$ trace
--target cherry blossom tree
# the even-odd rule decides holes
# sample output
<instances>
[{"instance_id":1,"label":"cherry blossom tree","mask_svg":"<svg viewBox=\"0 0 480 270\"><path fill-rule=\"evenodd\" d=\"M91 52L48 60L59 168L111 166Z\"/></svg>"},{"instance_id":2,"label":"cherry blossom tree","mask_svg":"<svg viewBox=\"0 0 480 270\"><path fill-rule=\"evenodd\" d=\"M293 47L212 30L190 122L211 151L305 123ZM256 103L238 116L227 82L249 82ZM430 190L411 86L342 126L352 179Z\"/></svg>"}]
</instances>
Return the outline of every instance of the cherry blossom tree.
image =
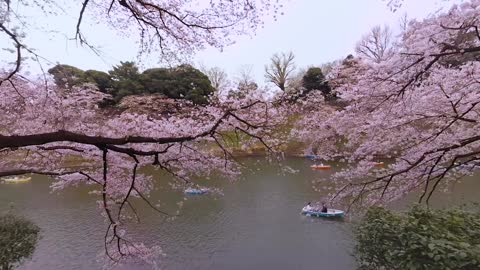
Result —
<instances>
[{"instance_id":1,"label":"cherry blossom tree","mask_svg":"<svg viewBox=\"0 0 480 270\"><path fill-rule=\"evenodd\" d=\"M350 206L355 203L375 204L397 199L411 191L422 191L418 201L428 203L435 190L477 170L480 158L479 114L480 62L480 0L471 0L452 7L449 11L432 16L422 21L412 21L401 38L392 57L379 63L370 59L358 57L350 58L347 64L338 66L332 73L332 86L349 105L326 118L322 110L314 110L303 118L295 134L310 142L311 148L319 149L317 154L328 160L336 159L347 162L348 166L333 176L335 188L322 182L321 186L329 191L332 199L344 199ZM377 162L383 158L387 158L385 168L379 168Z\"/></svg>"},{"instance_id":2,"label":"cherry blossom tree","mask_svg":"<svg viewBox=\"0 0 480 270\"><path fill-rule=\"evenodd\" d=\"M234 179L239 173L239 167L225 143L232 132L243 134L271 150L277 142L269 136L270 129L277 125L280 119L273 108L268 103L252 99L221 106L192 106L187 104L173 115L166 115L152 108L149 112L138 113L116 109L99 109L97 103L109 95L100 92L91 86L74 87L70 90L61 89L51 86L46 90L40 85L21 79L15 79L12 84L4 84L0 89L1 130L0 139L0 177L30 173L54 176L57 180L52 186L53 190L60 190L66 187L87 184L95 185L101 208L108 224L105 236L105 252L112 262L120 263L128 259L141 259L153 263L162 250L156 246L147 248L143 243L136 243L125 234L125 228L129 221L138 219L137 212L131 202L132 198L138 198L160 214L171 216L175 213L167 213L156 207L154 202L148 199L148 195L154 184L151 177L140 173L139 169L146 166L153 166L174 176L178 181L175 187L182 189L196 184L192 176L205 177L214 173L221 174L227 179ZM66 161L73 156L79 160L75 167L66 166Z\"/></svg>"},{"instance_id":3,"label":"cherry blossom tree","mask_svg":"<svg viewBox=\"0 0 480 270\"><path fill-rule=\"evenodd\" d=\"M87 84L74 86L69 89L58 88L44 72L43 77L37 80L25 77L22 70L31 56L43 67L41 53L34 50L34 44L25 44L25 33L40 29L29 24L29 17L18 12L31 7L39 14L50 14L78 7L78 17L74 35L78 42L96 51L96 46L85 36L84 21L90 20L110 26L121 35L138 38L141 53L150 53L157 51L166 58L190 55L206 46L221 48L233 43L235 35L252 33L262 23L262 19L271 12L275 17L282 2L265 0L247 1L160 1L126 0L98 1L94 0L70 1L55 0L39 1L20 0L16 1L0 1L0 34L11 41L12 65L3 61L0 75L0 177L32 173L53 176L57 181L52 185L53 191L83 184L95 185L100 209L107 222L104 251L109 264L117 264L129 260L140 260L154 264L163 251L159 246L148 246L131 239L125 229L130 220L140 220L131 198L138 198L160 214L170 216L147 197L154 184L151 176L139 173L139 168L153 166L170 174L178 180L176 188L195 185L192 176L200 177L218 173L224 175L226 179L232 179L239 175L239 168L225 143L231 133L241 133L264 146L270 153L279 142L270 136L270 129L278 124L280 112L266 102L250 97L214 106L193 106L185 101L175 114L163 113L153 108L149 110L122 110L115 107L100 109L97 104L112 97ZM78 161L75 167L66 166L67 160L74 156Z\"/></svg>"}]
</instances>

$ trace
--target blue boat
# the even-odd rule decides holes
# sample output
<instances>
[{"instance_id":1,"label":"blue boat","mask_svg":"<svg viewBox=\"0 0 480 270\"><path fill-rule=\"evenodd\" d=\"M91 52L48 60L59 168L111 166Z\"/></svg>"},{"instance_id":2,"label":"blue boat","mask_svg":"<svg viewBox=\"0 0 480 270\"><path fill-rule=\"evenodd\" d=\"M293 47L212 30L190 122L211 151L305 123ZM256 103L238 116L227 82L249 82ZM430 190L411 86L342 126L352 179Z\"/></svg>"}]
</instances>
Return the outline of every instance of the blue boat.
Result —
<instances>
[{"instance_id":1,"label":"blue boat","mask_svg":"<svg viewBox=\"0 0 480 270\"><path fill-rule=\"evenodd\" d=\"M322 212L318 209L313 209L307 210L304 208L303 208L301 213L307 216L320 217L325 217L329 218L336 217L340 217L338 218L344 217L344 211L335 209L328 209L328 211L326 212Z\"/></svg>"},{"instance_id":2,"label":"blue boat","mask_svg":"<svg viewBox=\"0 0 480 270\"><path fill-rule=\"evenodd\" d=\"M208 192L208 189L204 188L199 189L195 188L187 188L184 192L185 194L194 195L200 195L204 194Z\"/></svg>"},{"instance_id":3,"label":"blue boat","mask_svg":"<svg viewBox=\"0 0 480 270\"><path fill-rule=\"evenodd\" d=\"M311 154L312 155L306 155L303 157L310 159L311 160L315 160L319 159L319 156Z\"/></svg>"}]
</instances>

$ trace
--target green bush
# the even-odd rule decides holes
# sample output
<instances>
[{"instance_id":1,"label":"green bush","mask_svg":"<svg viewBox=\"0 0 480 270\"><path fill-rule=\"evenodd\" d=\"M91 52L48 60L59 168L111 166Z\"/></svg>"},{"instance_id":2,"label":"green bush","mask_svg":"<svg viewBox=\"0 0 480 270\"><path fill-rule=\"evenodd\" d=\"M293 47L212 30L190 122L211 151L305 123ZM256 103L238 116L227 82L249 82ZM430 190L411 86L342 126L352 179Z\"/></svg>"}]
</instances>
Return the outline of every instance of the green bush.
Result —
<instances>
[{"instance_id":1,"label":"green bush","mask_svg":"<svg viewBox=\"0 0 480 270\"><path fill-rule=\"evenodd\" d=\"M114 105L120 101L124 96L159 93L173 99L184 99L192 101L195 104L209 104L209 99L213 94L215 90L207 76L199 70L189 65L182 65L172 68L156 68L148 69L141 73L135 62L122 62L107 73L94 70L90 70L84 71L75 67L67 65L57 65L48 71L53 77L56 84L61 88L68 89L88 83L92 83L96 85L99 91L113 95L113 102L99 102L102 107Z\"/></svg>"},{"instance_id":2,"label":"green bush","mask_svg":"<svg viewBox=\"0 0 480 270\"><path fill-rule=\"evenodd\" d=\"M450 210L429 210L416 206L405 213L397 213L381 208L371 208L355 230L357 242L355 253L361 269L369 270L386 269L460 269L469 270L480 269L480 214L476 212L470 212L458 209Z\"/></svg>"},{"instance_id":3,"label":"green bush","mask_svg":"<svg viewBox=\"0 0 480 270\"><path fill-rule=\"evenodd\" d=\"M52 68L48 70L48 73L52 75L54 79L55 84L60 87L66 89L70 89L74 86L82 84L83 82L84 71L78 68L69 65L57 64Z\"/></svg>"},{"instance_id":4,"label":"green bush","mask_svg":"<svg viewBox=\"0 0 480 270\"><path fill-rule=\"evenodd\" d=\"M303 87L305 88L306 92L310 92L315 90L320 91L321 91L323 95L327 98L330 98L332 93L331 94L331 89L322 72L321 68L317 67L312 67L307 70L307 71L303 77L302 80Z\"/></svg>"},{"instance_id":5,"label":"green bush","mask_svg":"<svg viewBox=\"0 0 480 270\"><path fill-rule=\"evenodd\" d=\"M140 80L141 75L138 68L134 62L120 62L120 65L114 66L112 70L109 71L109 73L113 82L112 96L116 102L120 101L124 97L130 95L139 95L145 93L145 89Z\"/></svg>"},{"instance_id":6,"label":"green bush","mask_svg":"<svg viewBox=\"0 0 480 270\"><path fill-rule=\"evenodd\" d=\"M111 77L108 73L100 71L94 70L88 70L84 72L83 82L89 82L94 84L98 86L99 91L106 93L112 90L113 86L113 81Z\"/></svg>"},{"instance_id":7,"label":"green bush","mask_svg":"<svg viewBox=\"0 0 480 270\"><path fill-rule=\"evenodd\" d=\"M38 239L39 229L34 223L21 217L18 217L11 214L0 216L0 269L5 270L10 270L27 258L31 257L34 251Z\"/></svg>"},{"instance_id":8,"label":"green bush","mask_svg":"<svg viewBox=\"0 0 480 270\"><path fill-rule=\"evenodd\" d=\"M170 98L177 99L186 99L191 101L195 104L207 104L209 97L213 94L214 90L207 76L197 69L189 65L181 65L172 69L156 68L145 70L141 75L141 81L143 85L148 93L160 93Z\"/></svg>"}]
</instances>

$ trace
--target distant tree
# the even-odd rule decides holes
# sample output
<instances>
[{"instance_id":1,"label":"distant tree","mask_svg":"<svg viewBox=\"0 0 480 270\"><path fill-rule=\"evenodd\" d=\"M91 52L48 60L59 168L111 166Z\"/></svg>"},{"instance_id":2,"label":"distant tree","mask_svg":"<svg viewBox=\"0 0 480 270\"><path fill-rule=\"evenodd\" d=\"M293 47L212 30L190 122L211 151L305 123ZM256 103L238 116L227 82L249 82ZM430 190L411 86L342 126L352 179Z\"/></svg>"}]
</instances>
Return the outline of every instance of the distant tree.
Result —
<instances>
[{"instance_id":1,"label":"distant tree","mask_svg":"<svg viewBox=\"0 0 480 270\"><path fill-rule=\"evenodd\" d=\"M218 101L220 96L227 91L227 89L230 83L228 79L227 71L226 73L222 68L216 67L209 68L205 67L202 67L201 65L200 70L206 75L207 75L215 91L211 97L209 98L212 100Z\"/></svg>"},{"instance_id":2,"label":"distant tree","mask_svg":"<svg viewBox=\"0 0 480 270\"><path fill-rule=\"evenodd\" d=\"M305 93L308 93L312 91L317 90L321 91L323 96L324 96L325 100L331 100L335 98L332 94L332 90L325 78L323 74L322 69L319 67L312 67L307 70L307 71L303 77L303 85Z\"/></svg>"},{"instance_id":3,"label":"distant tree","mask_svg":"<svg viewBox=\"0 0 480 270\"><path fill-rule=\"evenodd\" d=\"M83 77L83 81L86 82L94 83L98 87L99 91L106 93L107 92L113 90L113 81L110 75L107 73L101 71L93 70L87 70L86 72L85 70Z\"/></svg>"},{"instance_id":4,"label":"distant tree","mask_svg":"<svg viewBox=\"0 0 480 270\"><path fill-rule=\"evenodd\" d=\"M331 73L333 78L329 79L329 85L334 89L347 85L352 85L358 83L358 81L355 76L350 76L353 74L359 73L364 71L364 67L360 64L362 59L356 58L350 54L339 64L333 69Z\"/></svg>"},{"instance_id":5,"label":"distant tree","mask_svg":"<svg viewBox=\"0 0 480 270\"><path fill-rule=\"evenodd\" d=\"M55 84L60 87L65 89L69 89L77 85L81 84L84 75L84 71L78 68L69 65L57 64L52 68L48 70L48 73L52 75L54 79Z\"/></svg>"},{"instance_id":6,"label":"distant tree","mask_svg":"<svg viewBox=\"0 0 480 270\"><path fill-rule=\"evenodd\" d=\"M338 59L333 61L324 63L320 65L320 67L324 76L327 78L331 71L336 67L341 64L343 60L342 59Z\"/></svg>"},{"instance_id":7,"label":"distant tree","mask_svg":"<svg viewBox=\"0 0 480 270\"><path fill-rule=\"evenodd\" d=\"M303 86L308 90L321 90L324 86L326 81L322 71L320 67L310 67L304 75L303 78Z\"/></svg>"},{"instance_id":8,"label":"distant tree","mask_svg":"<svg viewBox=\"0 0 480 270\"><path fill-rule=\"evenodd\" d=\"M302 69L304 68L300 69L293 75L292 75L288 86L287 87L285 92L284 93L288 95L294 95L304 91L303 86L303 78L306 73L306 69Z\"/></svg>"},{"instance_id":9,"label":"distant tree","mask_svg":"<svg viewBox=\"0 0 480 270\"><path fill-rule=\"evenodd\" d=\"M108 71L113 81L113 91L112 93L116 101L118 101L125 96L130 95L141 94L145 92L142 84L140 81L140 74L138 68L134 62L126 61L128 62L121 62L120 65L114 66L112 70Z\"/></svg>"},{"instance_id":10,"label":"distant tree","mask_svg":"<svg viewBox=\"0 0 480 270\"><path fill-rule=\"evenodd\" d=\"M462 210L431 210L423 209L417 206L405 213L397 213L381 208L371 208L357 227L355 233L357 241L355 255L359 263L360 269L368 270L387 269L395 270L412 269L426 270L431 269L460 269L469 270L480 269L480 214L476 212L470 212Z\"/></svg>"},{"instance_id":11,"label":"distant tree","mask_svg":"<svg viewBox=\"0 0 480 270\"><path fill-rule=\"evenodd\" d=\"M165 68L153 68L145 70L141 75L140 80L144 87L146 92L151 93L157 93L166 94L169 88L173 87L175 82L170 73L169 69Z\"/></svg>"},{"instance_id":12,"label":"distant tree","mask_svg":"<svg viewBox=\"0 0 480 270\"><path fill-rule=\"evenodd\" d=\"M408 17L408 15L409 14L405 13L400 17L399 22L400 29L403 31L406 31L408 27L408 25L410 21Z\"/></svg>"},{"instance_id":13,"label":"distant tree","mask_svg":"<svg viewBox=\"0 0 480 270\"><path fill-rule=\"evenodd\" d=\"M222 68L216 67L208 68L202 67L201 70L205 75L207 75L210 81L212 86L217 92L225 90L225 89L229 83L227 73Z\"/></svg>"},{"instance_id":14,"label":"distant tree","mask_svg":"<svg viewBox=\"0 0 480 270\"><path fill-rule=\"evenodd\" d=\"M238 70L236 77L236 82L240 85L249 85L256 82L255 81L253 74L253 66L251 65L242 65Z\"/></svg>"},{"instance_id":15,"label":"distant tree","mask_svg":"<svg viewBox=\"0 0 480 270\"><path fill-rule=\"evenodd\" d=\"M38 239L40 228L30 221L20 217L11 214L7 214L0 217L0 270L9 270L13 269L24 260L32 256Z\"/></svg>"},{"instance_id":16,"label":"distant tree","mask_svg":"<svg viewBox=\"0 0 480 270\"><path fill-rule=\"evenodd\" d=\"M267 81L273 83L281 89L279 90L285 91L287 84L291 77L292 73L295 69L294 58L295 58L294 53L290 52L288 53L274 54L271 58L271 63L265 67L265 77Z\"/></svg>"},{"instance_id":17,"label":"distant tree","mask_svg":"<svg viewBox=\"0 0 480 270\"><path fill-rule=\"evenodd\" d=\"M189 65L181 65L171 70L171 76L175 79L175 84L166 94L171 97L181 98L180 94L183 95L185 99L190 100L195 104L208 104L208 98L214 91L210 81L207 76L197 69Z\"/></svg>"},{"instance_id":18,"label":"distant tree","mask_svg":"<svg viewBox=\"0 0 480 270\"><path fill-rule=\"evenodd\" d=\"M255 81L253 77L253 71L252 73L253 66L251 65L244 65L239 68L236 78L236 85L237 85L236 89L231 90L228 95L229 98L234 98L241 99L243 98L253 91L255 91L258 89L258 85Z\"/></svg>"},{"instance_id":19,"label":"distant tree","mask_svg":"<svg viewBox=\"0 0 480 270\"><path fill-rule=\"evenodd\" d=\"M244 98L251 93L257 90L258 90L258 84L255 82L252 81L248 83L239 83L237 89L229 93L229 97L233 97L235 98L242 99Z\"/></svg>"},{"instance_id":20,"label":"distant tree","mask_svg":"<svg viewBox=\"0 0 480 270\"><path fill-rule=\"evenodd\" d=\"M380 27L382 26L374 26L370 31L370 32L363 36L361 40L357 44L355 49L358 54L371 60L378 63L386 60L392 57L393 53L392 49L393 45L393 41L392 32L388 26Z\"/></svg>"},{"instance_id":21,"label":"distant tree","mask_svg":"<svg viewBox=\"0 0 480 270\"><path fill-rule=\"evenodd\" d=\"M48 73L52 75L54 80L55 84L61 88L66 89L70 89L75 86L79 86L85 83L92 83L96 85L101 92L107 92L107 89L113 88L113 81L110 75L104 72L95 70L89 70L85 71L73 66L59 64L48 70Z\"/></svg>"},{"instance_id":22,"label":"distant tree","mask_svg":"<svg viewBox=\"0 0 480 270\"><path fill-rule=\"evenodd\" d=\"M197 69L189 65L182 65L171 69L159 68L149 69L144 71L141 76L141 81L147 93L160 93L175 99L186 99L191 101L195 104L207 104L209 96L214 92L214 90L207 76Z\"/></svg>"},{"instance_id":23,"label":"distant tree","mask_svg":"<svg viewBox=\"0 0 480 270\"><path fill-rule=\"evenodd\" d=\"M140 76L139 70L137 66L134 62L130 61L122 62L121 60L120 65L118 65L113 67L113 70L109 71L109 73L112 77L113 80L118 81L130 79L131 80L138 80Z\"/></svg>"}]
</instances>

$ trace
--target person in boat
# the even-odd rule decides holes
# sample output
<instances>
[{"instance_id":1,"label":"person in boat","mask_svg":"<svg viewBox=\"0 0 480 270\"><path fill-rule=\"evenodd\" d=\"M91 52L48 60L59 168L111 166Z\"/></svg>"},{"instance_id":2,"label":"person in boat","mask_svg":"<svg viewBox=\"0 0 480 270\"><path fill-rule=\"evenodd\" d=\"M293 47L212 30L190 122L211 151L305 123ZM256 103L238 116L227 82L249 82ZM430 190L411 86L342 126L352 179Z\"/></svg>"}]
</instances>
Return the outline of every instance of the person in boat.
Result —
<instances>
[{"instance_id":1,"label":"person in boat","mask_svg":"<svg viewBox=\"0 0 480 270\"><path fill-rule=\"evenodd\" d=\"M305 211L309 211L313 210L313 207L311 206L311 202L306 203L308 204L302 209Z\"/></svg>"},{"instance_id":2,"label":"person in boat","mask_svg":"<svg viewBox=\"0 0 480 270\"><path fill-rule=\"evenodd\" d=\"M322 203L322 207L321 212L323 213L327 213L328 211L328 209L325 203L323 201Z\"/></svg>"}]
</instances>

